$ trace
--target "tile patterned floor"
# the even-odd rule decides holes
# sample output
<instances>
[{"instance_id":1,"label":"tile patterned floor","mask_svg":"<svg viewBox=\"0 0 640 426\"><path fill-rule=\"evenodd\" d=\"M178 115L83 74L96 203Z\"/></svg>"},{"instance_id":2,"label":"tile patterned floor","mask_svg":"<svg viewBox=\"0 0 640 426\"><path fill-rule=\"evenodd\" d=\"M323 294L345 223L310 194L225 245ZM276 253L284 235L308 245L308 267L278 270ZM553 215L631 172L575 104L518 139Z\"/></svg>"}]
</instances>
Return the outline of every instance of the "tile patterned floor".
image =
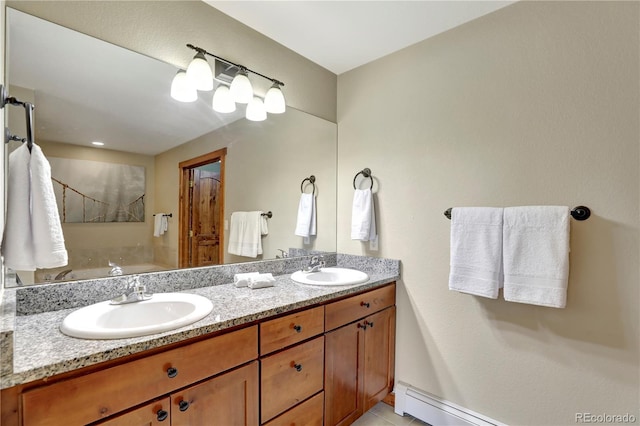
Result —
<instances>
[{"instance_id":1,"label":"tile patterned floor","mask_svg":"<svg viewBox=\"0 0 640 426\"><path fill-rule=\"evenodd\" d=\"M402 416L396 415L393 408L384 402L380 402L352 424L352 426L405 426L409 425L414 426L428 426L428 424L420 420L408 415Z\"/></svg>"}]
</instances>

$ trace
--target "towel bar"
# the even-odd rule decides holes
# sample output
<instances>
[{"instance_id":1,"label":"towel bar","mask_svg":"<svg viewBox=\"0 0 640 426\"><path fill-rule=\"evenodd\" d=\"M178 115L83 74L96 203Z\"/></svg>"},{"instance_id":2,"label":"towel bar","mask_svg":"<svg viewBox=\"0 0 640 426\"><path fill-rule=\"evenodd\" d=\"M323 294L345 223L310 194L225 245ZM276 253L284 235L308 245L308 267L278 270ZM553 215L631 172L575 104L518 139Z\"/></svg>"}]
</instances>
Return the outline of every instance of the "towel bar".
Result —
<instances>
[{"instance_id":1,"label":"towel bar","mask_svg":"<svg viewBox=\"0 0 640 426\"><path fill-rule=\"evenodd\" d=\"M374 188L373 187L373 180L371 172L372 171L368 168L364 168L363 170L359 172L354 176L353 183L353 188L356 189L356 179L358 175L363 174L364 178L368 178L371 179L371 184L370 189Z\"/></svg>"},{"instance_id":2,"label":"towel bar","mask_svg":"<svg viewBox=\"0 0 640 426\"><path fill-rule=\"evenodd\" d=\"M582 221L586 220L590 217L591 213L589 208L585 206L577 206L570 212L571 216L578 221ZM443 214L449 219L451 219L451 214L452 208L448 208Z\"/></svg>"},{"instance_id":3,"label":"towel bar","mask_svg":"<svg viewBox=\"0 0 640 426\"><path fill-rule=\"evenodd\" d=\"M261 213L261 216L266 216L268 218L272 218L273 215L271 211L266 212L268 213Z\"/></svg>"},{"instance_id":4,"label":"towel bar","mask_svg":"<svg viewBox=\"0 0 640 426\"><path fill-rule=\"evenodd\" d=\"M161 216L168 217L172 217L172 213L168 213L170 214L164 214ZM156 214L153 214L153 216L156 216Z\"/></svg>"},{"instance_id":5,"label":"towel bar","mask_svg":"<svg viewBox=\"0 0 640 426\"><path fill-rule=\"evenodd\" d=\"M316 179L314 175L311 175L311 176L302 180L301 185L301 192L304 193L304 188L303 190L304 184L307 180L308 181L313 185L313 189L312 194L315 194L315 188L316 190L315 181Z\"/></svg>"}]
</instances>

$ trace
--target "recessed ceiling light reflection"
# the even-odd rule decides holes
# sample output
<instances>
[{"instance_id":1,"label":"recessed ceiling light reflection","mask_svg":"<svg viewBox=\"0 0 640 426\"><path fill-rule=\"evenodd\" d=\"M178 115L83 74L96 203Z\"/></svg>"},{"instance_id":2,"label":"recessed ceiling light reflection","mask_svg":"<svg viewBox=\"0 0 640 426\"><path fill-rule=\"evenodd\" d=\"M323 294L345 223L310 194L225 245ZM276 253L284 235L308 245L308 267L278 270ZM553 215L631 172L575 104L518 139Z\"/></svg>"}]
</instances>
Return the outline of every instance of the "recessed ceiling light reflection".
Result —
<instances>
[{"instance_id":1,"label":"recessed ceiling light reflection","mask_svg":"<svg viewBox=\"0 0 640 426\"><path fill-rule=\"evenodd\" d=\"M94 141L90 143L93 145L96 146L104 146L104 143L99 141Z\"/></svg>"}]
</instances>

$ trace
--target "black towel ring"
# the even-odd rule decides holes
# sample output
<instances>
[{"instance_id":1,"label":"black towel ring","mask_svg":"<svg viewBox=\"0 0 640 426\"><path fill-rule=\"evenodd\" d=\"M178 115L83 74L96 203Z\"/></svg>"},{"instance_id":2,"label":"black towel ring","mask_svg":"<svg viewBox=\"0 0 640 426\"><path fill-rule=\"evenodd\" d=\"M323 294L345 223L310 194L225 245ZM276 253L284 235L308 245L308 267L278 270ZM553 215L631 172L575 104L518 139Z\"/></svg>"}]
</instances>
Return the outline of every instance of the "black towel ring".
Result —
<instances>
[{"instance_id":1,"label":"black towel ring","mask_svg":"<svg viewBox=\"0 0 640 426\"><path fill-rule=\"evenodd\" d=\"M315 195L315 188L316 190L315 181L316 179L314 175L311 175L311 176L302 180L301 185L301 193L304 193L304 183L307 181L309 181L313 187L312 195Z\"/></svg>"},{"instance_id":2,"label":"black towel ring","mask_svg":"<svg viewBox=\"0 0 640 426\"><path fill-rule=\"evenodd\" d=\"M371 179L371 184L370 189L374 188L373 187L373 179L371 174L371 170L368 168L364 168L363 170L359 172L354 176L353 183L353 188L356 189L356 179L358 175L363 174L364 178L368 178Z\"/></svg>"}]
</instances>

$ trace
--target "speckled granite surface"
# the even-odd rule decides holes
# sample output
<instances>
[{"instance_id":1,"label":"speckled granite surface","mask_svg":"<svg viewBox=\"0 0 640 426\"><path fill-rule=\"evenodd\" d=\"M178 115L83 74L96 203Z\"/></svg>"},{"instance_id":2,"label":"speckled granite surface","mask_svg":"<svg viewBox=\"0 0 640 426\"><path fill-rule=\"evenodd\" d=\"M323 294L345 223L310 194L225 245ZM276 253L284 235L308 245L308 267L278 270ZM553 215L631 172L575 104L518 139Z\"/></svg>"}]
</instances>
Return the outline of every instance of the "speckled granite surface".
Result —
<instances>
[{"instance_id":1,"label":"speckled granite surface","mask_svg":"<svg viewBox=\"0 0 640 426\"><path fill-rule=\"evenodd\" d=\"M77 308L108 299L122 293L126 282L124 277L6 290L0 307L2 314L0 324L0 386L4 388L109 360L261 319L389 283L399 278L401 262L394 260L334 254L326 258L328 264L359 269L369 273L370 279L366 283L347 286L321 287L302 285L290 280L290 274L308 263L308 259L282 259L158 273L140 274L141 282L146 283L149 292L186 291L208 297L213 303L214 307L210 315L191 325L164 333L128 339L100 340L75 339L62 334L58 328L64 317ZM237 288L231 284L234 274L249 271L272 272L277 280L274 287L259 289Z\"/></svg>"}]
</instances>

